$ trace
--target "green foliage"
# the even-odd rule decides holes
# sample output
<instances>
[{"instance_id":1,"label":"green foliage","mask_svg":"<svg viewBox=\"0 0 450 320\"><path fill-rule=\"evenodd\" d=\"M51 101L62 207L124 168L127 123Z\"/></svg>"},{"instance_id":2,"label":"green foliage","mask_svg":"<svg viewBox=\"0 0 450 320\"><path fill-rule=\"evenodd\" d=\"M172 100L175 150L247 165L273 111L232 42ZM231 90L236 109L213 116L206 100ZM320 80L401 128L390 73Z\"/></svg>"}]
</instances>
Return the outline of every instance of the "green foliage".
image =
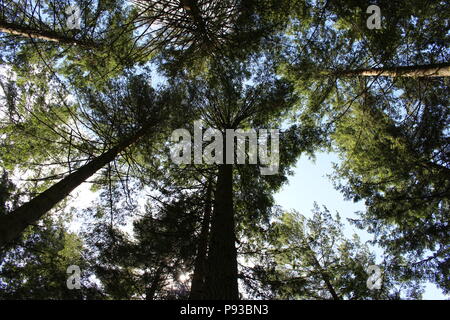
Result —
<instances>
[{"instance_id":1,"label":"green foliage","mask_svg":"<svg viewBox=\"0 0 450 320\"><path fill-rule=\"evenodd\" d=\"M46 218L40 225L31 227L27 232L27 236L10 251L0 256L2 262L0 266L0 299L95 299L101 296L94 284L90 282L88 273L82 272L81 284L82 288L78 290L69 290L66 285L68 277L67 268L72 265L77 265L84 271L86 265L82 257L82 241L77 235L65 231L66 227L59 221L54 221L50 218Z\"/></svg>"},{"instance_id":2,"label":"green foliage","mask_svg":"<svg viewBox=\"0 0 450 320\"><path fill-rule=\"evenodd\" d=\"M376 235L376 241L394 255L406 255L412 271L438 283L444 290L448 290L448 282L447 271L449 258L448 254L449 240L448 234L449 204L449 173L448 140L449 111L447 105L448 93L440 80L426 81L417 84L407 80L403 87L404 93L396 100L399 106L407 110L402 115L398 109L390 111L392 107L384 105L382 96L372 96L367 105L358 105L341 120L333 137L343 157L343 162L336 172L335 181L342 181L338 185L347 197L356 201L364 199L368 210L362 213L358 225L366 228ZM416 89L422 84L433 85L433 90L429 89L422 91L420 101ZM443 275L436 280L435 274ZM408 108L413 103L416 108Z\"/></svg>"},{"instance_id":3,"label":"green foliage","mask_svg":"<svg viewBox=\"0 0 450 320\"><path fill-rule=\"evenodd\" d=\"M13 25L15 30L0 34L0 169L0 216L6 215L65 176L144 128L147 132L89 180L97 198L86 210L76 209L83 226L81 236L68 230L73 218L64 219L69 201L65 201L0 253L0 299L184 299L188 297L188 277L192 275L206 203L206 185L216 188L219 172L217 165L176 166L168 158L171 132L179 128L190 128L196 119L215 129L281 128L279 173L264 177L256 165L235 165L231 187L235 232L239 255L249 260L239 268L249 296L279 299L420 299L422 291L419 282L430 281L450 293L449 193L450 189L448 78L428 78L344 77L345 73L354 69L442 63L449 61L448 33L450 5L444 1L427 2L415 0L402 4L387 0L313 1L264 0L102 1L41 1L35 6L28 0L0 6L0 23ZM356 236L347 239L344 224L326 209L315 208L311 219L294 212L284 212L275 205L273 194L285 184L300 154L313 155L318 149L338 152L342 160L331 179L349 200L364 201L367 208L353 223L374 235L373 243L383 249L383 289L372 291L366 285L368 266L377 264L373 250ZM67 29L65 9L69 3L82 7L82 30ZM78 265L83 270L81 291L66 289L67 266ZM382 9L382 30L367 29L367 7L374 3ZM151 84L160 77L165 84L157 88Z\"/></svg>"},{"instance_id":4,"label":"green foliage","mask_svg":"<svg viewBox=\"0 0 450 320\"><path fill-rule=\"evenodd\" d=\"M374 255L367 245L363 244L356 235L349 239L344 236L344 226L341 222L338 214L334 218L326 208L321 211L316 205L312 217L308 218L296 212L284 212L264 230L256 242L252 241L246 256L248 262L256 265L248 269L249 273L244 273L243 277L250 295L274 299L359 299L381 299L416 298L420 297L421 290L414 282L393 271L388 265L383 265L383 281L381 290L371 290L367 287L368 267L376 264Z\"/></svg>"}]
</instances>

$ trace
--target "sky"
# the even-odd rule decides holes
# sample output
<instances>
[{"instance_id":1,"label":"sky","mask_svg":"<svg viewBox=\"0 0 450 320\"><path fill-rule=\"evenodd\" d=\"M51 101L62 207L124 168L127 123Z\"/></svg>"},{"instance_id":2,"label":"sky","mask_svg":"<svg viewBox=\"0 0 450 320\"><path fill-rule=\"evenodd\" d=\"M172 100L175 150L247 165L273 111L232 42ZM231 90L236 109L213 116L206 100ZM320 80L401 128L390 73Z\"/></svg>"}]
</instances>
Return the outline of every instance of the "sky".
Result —
<instances>
[{"instance_id":1,"label":"sky","mask_svg":"<svg viewBox=\"0 0 450 320\"><path fill-rule=\"evenodd\" d=\"M314 201L321 207L324 205L329 209L331 213L339 212L342 219L342 223L346 224L345 234L348 239L355 233L359 235L362 241L367 241L372 239L371 235L364 231L350 225L345 218L357 218L356 212L365 210L365 206L363 202L354 203L353 201L346 201L341 193L334 188L332 182L327 176L333 173L333 163L339 163L339 159L337 155L333 153L317 153L315 161L303 156L299 159L294 170L294 175L289 178L289 184L285 185L275 196L276 203L287 210L293 209L308 217L312 216L311 210L314 208ZM425 287L425 291L423 295L423 299L450 299L450 296L445 296L435 285L428 283ZM377 256L380 257L382 253L380 249L373 248Z\"/></svg>"}]
</instances>

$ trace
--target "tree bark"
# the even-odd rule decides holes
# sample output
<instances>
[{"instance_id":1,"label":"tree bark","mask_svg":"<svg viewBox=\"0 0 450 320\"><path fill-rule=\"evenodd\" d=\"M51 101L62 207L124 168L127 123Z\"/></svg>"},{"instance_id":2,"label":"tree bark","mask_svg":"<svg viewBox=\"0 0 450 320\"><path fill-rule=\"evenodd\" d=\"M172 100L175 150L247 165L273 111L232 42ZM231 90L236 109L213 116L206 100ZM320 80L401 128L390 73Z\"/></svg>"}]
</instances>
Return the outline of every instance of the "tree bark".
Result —
<instances>
[{"instance_id":1,"label":"tree bark","mask_svg":"<svg viewBox=\"0 0 450 320\"><path fill-rule=\"evenodd\" d=\"M54 31L39 30L13 23L9 23L0 18L0 32L7 33L13 35L40 40L56 42L62 44L77 45L83 47L94 48L98 48L98 44L92 41L80 40L74 39L76 38L66 36Z\"/></svg>"},{"instance_id":2,"label":"tree bark","mask_svg":"<svg viewBox=\"0 0 450 320\"><path fill-rule=\"evenodd\" d=\"M315 254L311 247L307 244L307 247L310 252L312 258L316 267L325 283L327 289L335 301L336 300L341 300L335 289L331 282L331 280L326 270L322 267Z\"/></svg>"},{"instance_id":3,"label":"tree bark","mask_svg":"<svg viewBox=\"0 0 450 320\"><path fill-rule=\"evenodd\" d=\"M205 278L207 258L207 253L209 236L210 220L212 208L212 185L210 180L207 186L204 215L202 224L202 228L200 233L198 246L194 269L194 272L191 284L190 300L199 300L205 298Z\"/></svg>"},{"instance_id":4,"label":"tree bark","mask_svg":"<svg viewBox=\"0 0 450 320\"><path fill-rule=\"evenodd\" d=\"M327 288L334 300L341 300L339 296L337 294L333 286L327 273L327 272L322 269L320 271L323 279L325 283Z\"/></svg>"},{"instance_id":5,"label":"tree bark","mask_svg":"<svg viewBox=\"0 0 450 320\"><path fill-rule=\"evenodd\" d=\"M419 65L384 68L362 69L337 71L332 74L343 77L364 76L368 77L375 76L400 77L450 77L450 63L438 63L440 64Z\"/></svg>"},{"instance_id":6,"label":"tree bark","mask_svg":"<svg viewBox=\"0 0 450 320\"><path fill-rule=\"evenodd\" d=\"M231 164L223 164L219 166L217 183L215 195L214 208L211 230L211 235L208 258L208 266L205 283L206 291L206 298L216 300L235 300L239 299L237 263L237 254L235 244L235 234L232 185L232 170L233 168Z\"/></svg>"},{"instance_id":7,"label":"tree bark","mask_svg":"<svg viewBox=\"0 0 450 320\"><path fill-rule=\"evenodd\" d=\"M141 129L133 136L125 140L105 153L95 158L72 173L28 202L24 204L15 210L4 216L0 217L0 248L20 236L26 227L37 222L47 212L54 207L57 203L61 201L72 191L108 163L112 161L122 151L134 143L144 135L147 130Z\"/></svg>"}]
</instances>

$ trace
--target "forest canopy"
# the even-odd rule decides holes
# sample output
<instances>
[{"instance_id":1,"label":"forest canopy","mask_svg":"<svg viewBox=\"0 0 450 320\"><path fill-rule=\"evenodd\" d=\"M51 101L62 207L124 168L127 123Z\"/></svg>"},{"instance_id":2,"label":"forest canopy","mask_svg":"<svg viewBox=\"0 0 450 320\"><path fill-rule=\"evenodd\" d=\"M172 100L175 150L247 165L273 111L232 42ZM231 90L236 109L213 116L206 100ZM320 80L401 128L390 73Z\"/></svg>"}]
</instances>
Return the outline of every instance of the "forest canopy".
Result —
<instances>
[{"instance_id":1,"label":"forest canopy","mask_svg":"<svg viewBox=\"0 0 450 320\"><path fill-rule=\"evenodd\" d=\"M445 295L450 294L450 6L450 2L413 0L401 4L386 0L25 0L5 0L0 2L0 299L205 300L270 299L307 300L341 300L422 299L426 284L434 284ZM346 221L334 209L323 206L319 193L312 213L279 206L273 197L288 185L300 156L313 158L320 152L336 154L339 158L329 179L346 200L362 203L365 209ZM347 224L370 234L370 242L348 232ZM383 276L371 282L374 266Z\"/></svg>"}]
</instances>

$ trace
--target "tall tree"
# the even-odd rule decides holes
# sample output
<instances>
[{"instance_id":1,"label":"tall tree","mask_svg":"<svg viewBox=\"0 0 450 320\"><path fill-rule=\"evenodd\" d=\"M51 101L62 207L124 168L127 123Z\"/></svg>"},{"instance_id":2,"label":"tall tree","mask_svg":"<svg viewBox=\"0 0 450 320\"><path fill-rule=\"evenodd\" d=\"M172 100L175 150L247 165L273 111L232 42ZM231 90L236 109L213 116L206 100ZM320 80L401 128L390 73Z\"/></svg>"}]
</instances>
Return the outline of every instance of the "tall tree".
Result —
<instances>
[{"instance_id":1,"label":"tall tree","mask_svg":"<svg viewBox=\"0 0 450 320\"><path fill-rule=\"evenodd\" d=\"M225 150L226 140L226 129L235 129L255 126L259 128L278 121L284 110L295 101L295 97L291 94L290 87L284 82L273 79L256 66L253 80L255 84L251 86L244 86L243 82L246 77L245 69L249 67L236 63L230 62L227 66L227 74L224 73L223 65L217 64L217 73L211 73L212 77L206 81L193 80L199 100L198 107L193 108L198 111L199 118L204 120L205 124L220 131L225 138L221 141ZM236 222L234 192L235 177L233 173L236 169L235 165L219 162L216 169L217 179L211 223L211 231L208 252L208 266L205 281L206 294L204 298L213 299L238 299L238 275L236 245ZM284 176L286 168L293 159L289 154L280 166L280 171L274 175L278 178ZM223 161L235 158L234 150L228 158L224 150ZM278 187L284 180L280 178L273 188ZM297 155L300 151L301 147L290 151ZM293 141L283 140L287 144ZM246 215L251 212L241 212ZM249 175L245 178L252 179Z\"/></svg>"},{"instance_id":2,"label":"tall tree","mask_svg":"<svg viewBox=\"0 0 450 320\"><path fill-rule=\"evenodd\" d=\"M252 266L247 267L243 277L251 297L259 297L275 299L327 299L340 300L420 298L422 290L418 283L390 267L389 259L385 259L380 266L382 271L381 278L381 285L379 289L369 288L367 284L369 277L368 268L372 265L376 265L375 255L366 244L362 243L357 235L347 239L344 235L344 226L337 214L334 218L325 207L322 211L316 204L312 215L308 218L296 212L281 212L279 216L245 247L246 259Z\"/></svg>"},{"instance_id":3,"label":"tall tree","mask_svg":"<svg viewBox=\"0 0 450 320\"><path fill-rule=\"evenodd\" d=\"M39 195L8 214L2 217L0 243L3 246L20 235L27 226L37 221L56 204L65 198L68 194L107 164L115 159L117 155L144 137L159 134L158 130L170 118L170 114L164 114L162 110L169 110L168 107L179 97L175 94L170 97L162 95L155 95L142 78L137 77L129 82L129 91L114 101L109 98L108 102L116 104L107 107L103 104L98 103L93 112L89 112L89 117L97 115L95 129L101 134L112 134L103 130L105 125L112 125L117 131L111 133L120 136L125 134L130 136L120 141L108 151L88 162ZM115 111L124 113L111 115L107 113L115 106ZM93 103L92 96L88 96L88 101ZM127 128L127 122L131 122L131 128ZM136 130L134 134L127 134L126 131L132 132ZM143 111L151 114L141 115ZM136 125L142 128L134 129ZM106 137L110 139L118 139L111 137ZM88 119L91 123L94 119Z\"/></svg>"},{"instance_id":4,"label":"tall tree","mask_svg":"<svg viewBox=\"0 0 450 320\"><path fill-rule=\"evenodd\" d=\"M349 70L335 71L334 75L339 77L344 76L377 76L400 77L413 77L417 78L422 77L446 77L450 76L450 63L440 63L436 64L424 65L409 66L405 66L386 68L361 69L353 70Z\"/></svg>"},{"instance_id":5,"label":"tall tree","mask_svg":"<svg viewBox=\"0 0 450 320\"><path fill-rule=\"evenodd\" d=\"M450 164L448 154L448 132L449 116L447 103L448 95L446 81L441 79L419 81L405 80L402 95L394 98L397 104L394 108L384 103L389 97L378 95L372 92L366 96L365 104L357 103L350 113L342 118L334 136L339 151L344 156L342 165L337 168L336 177L337 185L347 197L356 200L364 199L368 210L361 214L361 220L357 222L360 227L364 226L376 235L377 242L394 255L406 257L413 272L435 282L447 292L448 288L447 268L449 259L448 250L448 219ZM390 93L396 97L398 93Z\"/></svg>"},{"instance_id":6,"label":"tall tree","mask_svg":"<svg viewBox=\"0 0 450 320\"><path fill-rule=\"evenodd\" d=\"M115 159L116 156L145 135L146 130L142 129L133 136L120 143L105 153L97 157L81 167L36 197L4 216L0 217L0 247L2 247L18 237L27 227L40 219L46 213L67 196L71 192L104 166Z\"/></svg>"},{"instance_id":7,"label":"tall tree","mask_svg":"<svg viewBox=\"0 0 450 320\"><path fill-rule=\"evenodd\" d=\"M205 287L205 280L207 264L207 255L209 239L210 227L210 223L212 212L212 194L213 188L212 181L208 181L206 192L206 196L204 209L204 213L202 221L202 225L198 241L195 262L193 274L191 284L190 299L195 300L202 299L205 295L206 288Z\"/></svg>"}]
</instances>

